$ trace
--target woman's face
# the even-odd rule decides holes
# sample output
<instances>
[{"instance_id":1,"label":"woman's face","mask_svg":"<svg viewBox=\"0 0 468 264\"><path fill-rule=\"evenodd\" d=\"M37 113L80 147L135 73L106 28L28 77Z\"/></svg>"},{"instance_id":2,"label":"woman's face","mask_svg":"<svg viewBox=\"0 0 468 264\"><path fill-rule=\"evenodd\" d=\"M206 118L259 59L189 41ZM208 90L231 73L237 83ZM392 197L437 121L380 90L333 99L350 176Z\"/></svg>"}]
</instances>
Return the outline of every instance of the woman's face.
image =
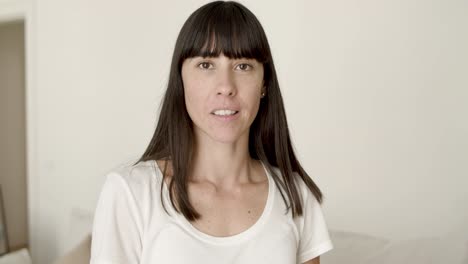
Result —
<instances>
[{"instance_id":1,"label":"woman's face","mask_svg":"<svg viewBox=\"0 0 468 264\"><path fill-rule=\"evenodd\" d=\"M244 137L248 138L250 126L257 115L264 84L263 80L264 72L263 65L254 59L230 59L221 53L219 57L197 57L186 59L182 66L182 78L184 86L186 107L189 115L193 122L195 135L197 138L208 137L215 141L227 143L235 142Z\"/></svg>"}]
</instances>

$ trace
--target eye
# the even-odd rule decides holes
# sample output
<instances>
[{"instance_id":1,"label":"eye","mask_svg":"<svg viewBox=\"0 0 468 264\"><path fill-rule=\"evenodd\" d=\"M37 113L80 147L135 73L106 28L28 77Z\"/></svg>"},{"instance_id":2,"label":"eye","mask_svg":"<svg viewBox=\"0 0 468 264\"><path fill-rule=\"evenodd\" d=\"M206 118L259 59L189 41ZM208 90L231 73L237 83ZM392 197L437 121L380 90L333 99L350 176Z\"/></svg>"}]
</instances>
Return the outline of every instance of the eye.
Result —
<instances>
[{"instance_id":1,"label":"eye","mask_svg":"<svg viewBox=\"0 0 468 264\"><path fill-rule=\"evenodd\" d=\"M198 64L198 67L202 69L211 69L213 65L211 63L207 62L202 62Z\"/></svg>"},{"instance_id":2,"label":"eye","mask_svg":"<svg viewBox=\"0 0 468 264\"><path fill-rule=\"evenodd\" d=\"M236 68L240 69L242 71L248 71L252 69L252 66L250 64L244 63L242 63L238 65L237 66Z\"/></svg>"}]
</instances>

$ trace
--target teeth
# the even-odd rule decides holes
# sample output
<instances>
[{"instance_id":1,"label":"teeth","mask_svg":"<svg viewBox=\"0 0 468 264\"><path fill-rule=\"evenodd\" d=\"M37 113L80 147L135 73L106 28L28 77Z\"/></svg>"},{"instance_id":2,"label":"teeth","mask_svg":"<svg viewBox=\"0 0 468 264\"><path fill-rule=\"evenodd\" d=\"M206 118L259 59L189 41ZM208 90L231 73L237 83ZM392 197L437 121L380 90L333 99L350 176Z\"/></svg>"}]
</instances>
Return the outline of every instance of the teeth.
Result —
<instances>
[{"instance_id":1,"label":"teeth","mask_svg":"<svg viewBox=\"0 0 468 264\"><path fill-rule=\"evenodd\" d=\"M216 115L224 116L228 115L232 115L236 113L237 113L237 111L227 110L217 110L213 113Z\"/></svg>"}]
</instances>

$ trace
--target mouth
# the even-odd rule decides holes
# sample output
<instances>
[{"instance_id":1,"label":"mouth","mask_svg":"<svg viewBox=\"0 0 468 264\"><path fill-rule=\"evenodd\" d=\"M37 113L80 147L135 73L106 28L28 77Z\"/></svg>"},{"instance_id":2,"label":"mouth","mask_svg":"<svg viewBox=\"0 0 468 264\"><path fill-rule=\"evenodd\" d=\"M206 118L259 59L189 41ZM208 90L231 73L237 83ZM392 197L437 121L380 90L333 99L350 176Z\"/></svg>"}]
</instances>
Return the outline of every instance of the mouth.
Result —
<instances>
[{"instance_id":1,"label":"mouth","mask_svg":"<svg viewBox=\"0 0 468 264\"><path fill-rule=\"evenodd\" d=\"M236 110L220 109L222 110L216 110L211 113L213 115L221 117L227 117L236 115L240 112Z\"/></svg>"},{"instance_id":2,"label":"mouth","mask_svg":"<svg viewBox=\"0 0 468 264\"><path fill-rule=\"evenodd\" d=\"M239 115L239 111L233 110L217 110L211 113L211 116L212 114L214 118L220 121L225 122L232 121L238 119Z\"/></svg>"}]
</instances>

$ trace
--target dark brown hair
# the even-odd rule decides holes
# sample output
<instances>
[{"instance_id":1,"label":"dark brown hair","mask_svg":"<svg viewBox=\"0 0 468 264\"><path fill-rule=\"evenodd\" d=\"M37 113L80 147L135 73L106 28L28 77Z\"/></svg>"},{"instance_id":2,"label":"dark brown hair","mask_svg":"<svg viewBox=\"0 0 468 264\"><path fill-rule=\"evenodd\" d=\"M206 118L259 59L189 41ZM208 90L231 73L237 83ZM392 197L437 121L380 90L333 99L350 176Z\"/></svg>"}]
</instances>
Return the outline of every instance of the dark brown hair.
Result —
<instances>
[{"instance_id":1,"label":"dark brown hair","mask_svg":"<svg viewBox=\"0 0 468 264\"><path fill-rule=\"evenodd\" d=\"M260 23L252 12L242 5L236 2L215 1L203 6L192 13L182 28L177 39L172 59L167 90L164 96L156 129L147 149L137 163L141 161L154 160L171 160L173 175L169 184L170 200L175 209L189 220L199 219L200 215L189 202L187 183L194 141L193 134L193 124L186 109L181 71L182 64L185 59L198 56L209 57L217 57L222 53L229 58L253 58L264 65L264 81L266 89L266 95L261 101L258 113L250 128L249 139L249 153L251 158L262 161L272 176L277 186L281 186L280 193L288 208L292 208L293 216L302 215L302 209L301 198L297 183L301 177L318 201L322 203L322 193L318 187L303 169L296 157L291 143L284 106L270 49L265 33ZM167 177L167 162L164 163L163 178ZM273 166L279 168L281 175L275 173ZM284 190L289 200L285 199Z\"/></svg>"}]
</instances>

